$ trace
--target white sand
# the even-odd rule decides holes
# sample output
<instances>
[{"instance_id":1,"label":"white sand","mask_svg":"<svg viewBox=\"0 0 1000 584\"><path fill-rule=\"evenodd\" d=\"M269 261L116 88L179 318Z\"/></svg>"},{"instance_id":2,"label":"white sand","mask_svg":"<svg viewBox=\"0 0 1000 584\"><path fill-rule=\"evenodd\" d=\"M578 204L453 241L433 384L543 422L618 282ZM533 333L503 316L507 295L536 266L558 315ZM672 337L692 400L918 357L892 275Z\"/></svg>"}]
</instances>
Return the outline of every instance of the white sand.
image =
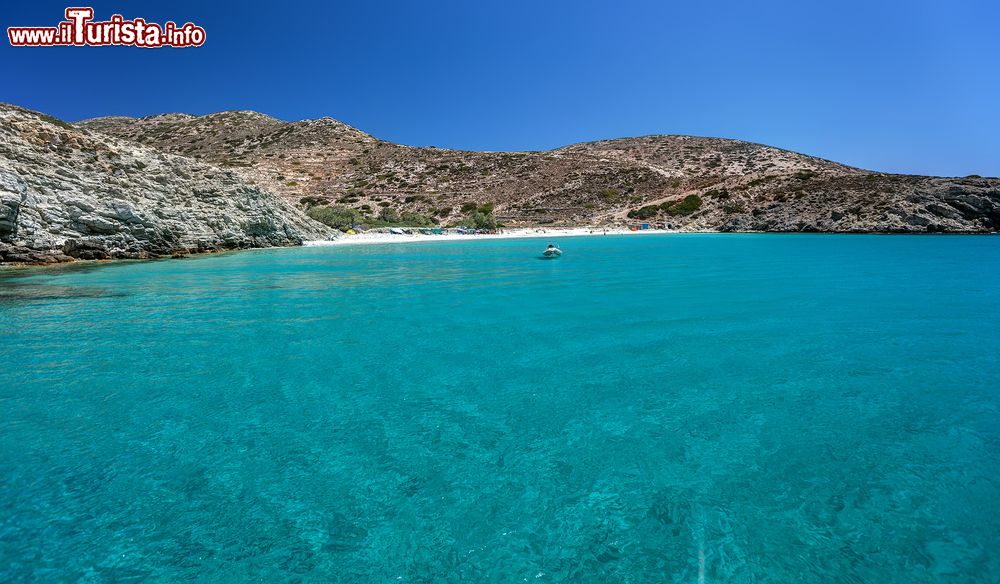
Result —
<instances>
[{"instance_id":1,"label":"white sand","mask_svg":"<svg viewBox=\"0 0 1000 584\"><path fill-rule=\"evenodd\" d=\"M445 233L436 235L414 234L394 234L385 232L370 232L351 235L345 234L333 240L317 240L304 242L304 246L325 246L367 244L408 243L446 241L469 241L495 239L508 239L545 238L556 240L561 237L579 236L622 235L643 235L677 233L666 230L640 230L593 228L581 227L583 228L534 228L504 229L502 233L494 234L469 234Z\"/></svg>"}]
</instances>

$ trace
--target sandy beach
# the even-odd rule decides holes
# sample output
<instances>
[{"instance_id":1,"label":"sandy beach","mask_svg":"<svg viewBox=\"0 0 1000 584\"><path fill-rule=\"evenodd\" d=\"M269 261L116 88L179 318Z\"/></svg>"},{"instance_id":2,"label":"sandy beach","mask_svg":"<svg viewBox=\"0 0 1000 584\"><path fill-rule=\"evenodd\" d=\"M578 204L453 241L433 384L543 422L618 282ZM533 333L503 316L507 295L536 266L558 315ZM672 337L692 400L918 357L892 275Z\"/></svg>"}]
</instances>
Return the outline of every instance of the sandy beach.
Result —
<instances>
[{"instance_id":1,"label":"sandy beach","mask_svg":"<svg viewBox=\"0 0 1000 584\"><path fill-rule=\"evenodd\" d=\"M468 233L462 234L453 232L431 235L418 233L408 234L397 234L386 232L369 232L353 234L345 234L333 240L317 240L304 242L304 246L322 246L409 243L444 241L470 241L494 239L521 239L534 238L543 239L548 238L556 242L561 237L595 236L608 235L645 235L677 233L673 231L661 230L643 230L635 231L619 228L581 227L579 228L528 228L504 229L501 233L491 234L476 234Z\"/></svg>"}]
</instances>

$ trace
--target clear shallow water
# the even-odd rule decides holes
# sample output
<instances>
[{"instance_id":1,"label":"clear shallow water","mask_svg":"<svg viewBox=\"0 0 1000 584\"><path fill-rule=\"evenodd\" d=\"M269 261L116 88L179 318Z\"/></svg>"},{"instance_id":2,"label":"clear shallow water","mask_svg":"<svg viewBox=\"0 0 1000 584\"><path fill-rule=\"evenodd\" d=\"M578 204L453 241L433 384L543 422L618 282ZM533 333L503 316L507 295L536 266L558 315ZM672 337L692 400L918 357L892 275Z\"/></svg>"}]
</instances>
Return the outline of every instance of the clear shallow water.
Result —
<instances>
[{"instance_id":1,"label":"clear shallow water","mask_svg":"<svg viewBox=\"0 0 1000 584\"><path fill-rule=\"evenodd\" d=\"M562 239L563 259L537 260L543 240L272 250L173 261L7 272L0 276L0 545L0 580L409 581L793 582L1000 582L1000 396L1000 238L971 237L699 235Z\"/></svg>"}]
</instances>

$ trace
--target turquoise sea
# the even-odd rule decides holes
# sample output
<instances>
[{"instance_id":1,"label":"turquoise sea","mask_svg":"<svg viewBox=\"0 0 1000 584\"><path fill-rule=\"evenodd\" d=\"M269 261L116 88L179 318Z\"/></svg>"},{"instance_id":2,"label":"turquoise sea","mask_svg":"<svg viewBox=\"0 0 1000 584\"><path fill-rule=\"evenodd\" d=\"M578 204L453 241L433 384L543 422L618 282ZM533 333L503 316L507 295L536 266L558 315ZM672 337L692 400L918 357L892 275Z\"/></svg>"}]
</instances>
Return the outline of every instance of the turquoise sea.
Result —
<instances>
[{"instance_id":1,"label":"turquoise sea","mask_svg":"<svg viewBox=\"0 0 1000 584\"><path fill-rule=\"evenodd\" d=\"M177 260L0 271L0 581L413 582L999 582L1000 563L1000 238L972 236L668 235L561 238L562 259L538 260L545 239L263 250Z\"/></svg>"}]
</instances>

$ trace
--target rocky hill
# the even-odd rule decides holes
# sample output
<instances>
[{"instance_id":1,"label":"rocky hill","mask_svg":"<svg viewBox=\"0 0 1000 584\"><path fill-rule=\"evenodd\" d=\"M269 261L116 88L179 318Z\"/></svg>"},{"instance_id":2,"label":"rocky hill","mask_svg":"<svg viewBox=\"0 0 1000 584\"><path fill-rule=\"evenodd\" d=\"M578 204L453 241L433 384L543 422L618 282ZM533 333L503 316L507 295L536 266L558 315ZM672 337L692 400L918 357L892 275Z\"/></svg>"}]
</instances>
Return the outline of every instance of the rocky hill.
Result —
<instances>
[{"instance_id":1,"label":"rocky hill","mask_svg":"<svg viewBox=\"0 0 1000 584\"><path fill-rule=\"evenodd\" d=\"M446 225L461 220L471 209L490 204L498 219L507 226L623 225L636 222L661 222L679 230L881 232L988 232L1000 229L1000 179L922 177L871 172L763 145L734 140L680 136L652 136L583 143L544 152L489 153L406 146L385 142L330 118L287 123L255 112L234 111L195 117L179 113L137 119L117 117L86 120L79 126L227 168L247 181L274 192L303 207L341 205L375 216L383 209L419 214Z\"/></svg>"},{"instance_id":2,"label":"rocky hill","mask_svg":"<svg viewBox=\"0 0 1000 584\"><path fill-rule=\"evenodd\" d=\"M305 239L329 238L331 230L313 221L288 202L251 183L233 171L96 132L14 106L0 104L0 262L46 263L74 259L143 258L203 251L252 247L298 245Z\"/></svg>"}]
</instances>

